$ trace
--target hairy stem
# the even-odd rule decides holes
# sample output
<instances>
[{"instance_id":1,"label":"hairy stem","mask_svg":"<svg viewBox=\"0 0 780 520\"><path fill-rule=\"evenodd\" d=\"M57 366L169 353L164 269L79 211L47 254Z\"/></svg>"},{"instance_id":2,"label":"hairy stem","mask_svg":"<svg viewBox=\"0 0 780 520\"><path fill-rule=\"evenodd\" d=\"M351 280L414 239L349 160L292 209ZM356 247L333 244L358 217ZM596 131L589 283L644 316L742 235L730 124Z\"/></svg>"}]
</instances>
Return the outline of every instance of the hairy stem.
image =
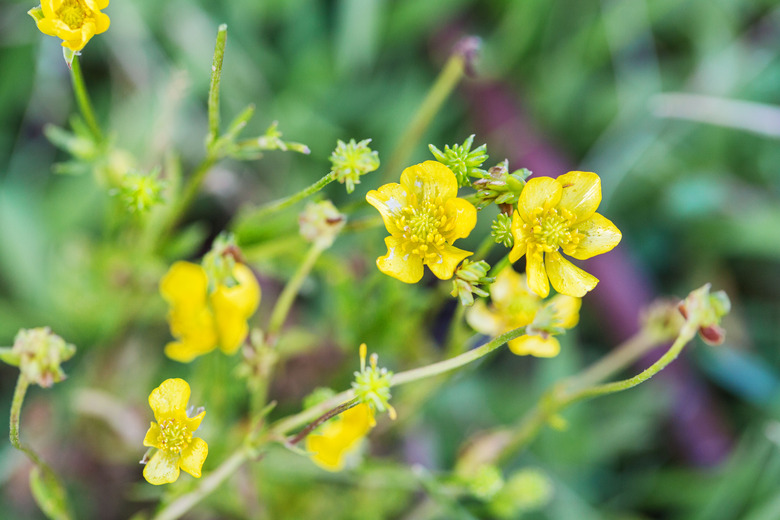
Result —
<instances>
[{"instance_id":1,"label":"hairy stem","mask_svg":"<svg viewBox=\"0 0 780 520\"><path fill-rule=\"evenodd\" d=\"M208 100L208 111L209 131L207 139L207 148L210 148L219 136L220 116L219 108L220 104L219 94L223 63L226 44L227 32L227 24L221 24L218 29L212 66L212 70Z\"/></svg>"}]
</instances>

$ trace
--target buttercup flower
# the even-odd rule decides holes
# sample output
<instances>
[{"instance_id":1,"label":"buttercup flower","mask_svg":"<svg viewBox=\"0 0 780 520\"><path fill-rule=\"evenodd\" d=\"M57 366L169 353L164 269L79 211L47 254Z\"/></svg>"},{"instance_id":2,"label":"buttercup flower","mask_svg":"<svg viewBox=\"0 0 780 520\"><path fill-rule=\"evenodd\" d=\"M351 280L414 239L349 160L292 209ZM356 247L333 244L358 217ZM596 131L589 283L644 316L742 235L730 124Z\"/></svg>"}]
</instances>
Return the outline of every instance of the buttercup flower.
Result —
<instances>
[{"instance_id":1,"label":"buttercup flower","mask_svg":"<svg viewBox=\"0 0 780 520\"><path fill-rule=\"evenodd\" d=\"M554 357L560 352L560 345L554 334L574 327L578 323L581 299L565 295L557 295L545 301L529 290L525 275L518 274L509 266L500 272L490 288L492 303L490 309L483 300L479 300L468 310L466 317L468 322L476 331L493 336L497 336L516 328L525 326L527 334L509 341L508 345L510 350L517 355L530 355L538 357Z\"/></svg>"},{"instance_id":2,"label":"buttercup flower","mask_svg":"<svg viewBox=\"0 0 780 520\"><path fill-rule=\"evenodd\" d=\"M361 441L375 425L374 414L369 405L365 403L360 403L327 422L319 434L310 434L306 439L306 449L310 453L311 460L324 469L331 471L340 471L345 466L345 461L359 446Z\"/></svg>"},{"instance_id":3,"label":"buttercup flower","mask_svg":"<svg viewBox=\"0 0 780 520\"><path fill-rule=\"evenodd\" d=\"M451 279L458 264L473 253L452 246L454 240L467 237L476 224L476 208L466 200L457 198L458 183L452 171L441 163L434 161L428 161L408 168L402 172L400 184L389 183L367 193L366 200L379 211L390 236L384 239L389 253L377 259L377 267L384 273L407 283L415 283L423 277L423 265L427 265L439 279Z\"/></svg>"},{"instance_id":4,"label":"buttercup flower","mask_svg":"<svg viewBox=\"0 0 780 520\"><path fill-rule=\"evenodd\" d=\"M171 483L177 480L181 469L195 477L200 479L202 466L208 454L208 445L203 439L192 437L205 415L205 410L191 418L187 416L186 409L190 394L190 388L187 382L181 379L167 379L149 395L149 403L153 411L156 422L152 422L143 442L144 446L158 448L145 467L142 475L150 483L156 485Z\"/></svg>"},{"instance_id":5,"label":"buttercup flower","mask_svg":"<svg viewBox=\"0 0 780 520\"><path fill-rule=\"evenodd\" d=\"M190 362L196 357L210 352L218 347L228 355L234 354L244 341L248 333L247 321L257 308L261 295L260 288L250 268L240 263L235 263L232 273L236 283L230 287L223 281L211 282L205 270L198 264L181 261L173 264L160 283L160 293L171 306L168 318L172 334L178 340L167 344L164 353L172 359L182 362Z\"/></svg>"},{"instance_id":6,"label":"buttercup flower","mask_svg":"<svg viewBox=\"0 0 780 520\"><path fill-rule=\"evenodd\" d=\"M99 11L109 6L109 0L42 0L40 7L32 9L28 12L36 21L38 29L44 34L57 37L63 40L62 46L74 51L80 51L94 35L105 32L109 28L110 22L109 16Z\"/></svg>"},{"instance_id":7,"label":"buttercup flower","mask_svg":"<svg viewBox=\"0 0 780 520\"><path fill-rule=\"evenodd\" d=\"M574 265L563 257L559 250L577 259L583 260L610 251L620 242L622 235L612 222L595 211L601 200L600 178L595 173L574 171L555 178L541 177L529 180L519 198L517 211L513 213L512 230L514 237L514 246L508 257L513 263L526 254L526 272L530 289L541 297L546 297L549 293L548 277L557 292L571 296L582 297L597 285L598 279Z\"/></svg>"}]
</instances>

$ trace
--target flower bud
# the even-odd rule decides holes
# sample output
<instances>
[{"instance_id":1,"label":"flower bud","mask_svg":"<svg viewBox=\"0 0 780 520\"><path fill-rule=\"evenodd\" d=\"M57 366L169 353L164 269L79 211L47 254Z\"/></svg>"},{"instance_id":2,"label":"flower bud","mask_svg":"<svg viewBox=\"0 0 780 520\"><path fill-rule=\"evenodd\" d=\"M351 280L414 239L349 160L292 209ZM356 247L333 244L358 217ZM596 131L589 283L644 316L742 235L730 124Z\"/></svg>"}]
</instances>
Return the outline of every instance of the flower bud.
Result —
<instances>
[{"instance_id":1,"label":"flower bud","mask_svg":"<svg viewBox=\"0 0 780 520\"><path fill-rule=\"evenodd\" d=\"M711 284L708 283L696 290L692 291L684 301L680 302L678 308L685 319L686 323L697 327L700 336L705 343L712 345L721 345L725 339L725 331L720 325L721 319L727 315L731 307L730 301L725 291L718 291L714 293L710 293Z\"/></svg>"},{"instance_id":2,"label":"flower bud","mask_svg":"<svg viewBox=\"0 0 780 520\"><path fill-rule=\"evenodd\" d=\"M459 186L465 186L471 184L469 177L481 178L487 175L486 171L480 168L484 161L488 159L486 152L486 145L484 144L473 150L471 148L475 135L473 134L466 139L462 145L455 144L451 147L446 144L443 152L432 144L429 144L429 149L437 161L448 167L455 175Z\"/></svg>"},{"instance_id":3,"label":"flower bud","mask_svg":"<svg viewBox=\"0 0 780 520\"><path fill-rule=\"evenodd\" d=\"M493 202L500 205L514 206L517 202L522 191L525 185L525 179L532 174L529 170L525 169L516 170L510 174L508 171L508 161L505 160L488 170L489 175L474 182L474 186L477 190L477 197L479 201L477 207L481 209Z\"/></svg>"},{"instance_id":4,"label":"flower bud","mask_svg":"<svg viewBox=\"0 0 780 520\"><path fill-rule=\"evenodd\" d=\"M315 203L309 203L299 217L300 233L306 240L317 245L323 249L330 247L346 223L346 216L340 213L336 207L328 200Z\"/></svg>"},{"instance_id":5,"label":"flower bud","mask_svg":"<svg viewBox=\"0 0 780 520\"><path fill-rule=\"evenodd\" d=\"M375 170L379 167L380 163L377 151L372 151L368 146L372 139L366 139L356 143L354 139L350 139L349 143L345 143L338 139L337 146L331 155L330 160L332 164L332 173L336 175L336 179L342 184L346 184L347 192L352 193L356 184L360 183L359 177Z\"/></svg>"},{"instance_id":6,"label":"flower bud","mask_svg":"<svg viewBox=\"0 0 780 520\"><path fill-rule=\"evenodd\" d=\"M139 215L146 213L151 207L163 201L162 193L163 183L158 177L158 172L155 171L149 174L144 174L137 172L129 172L121 178L119 188L110 191L111 194L117 196L128 212Z\"/></svg>"},{"instance_id":7,"label":"flower bud","mask_svg":"<svg viewBox=\"0 0 780 520\"><path fill-rule=\"evenodd\" d=\"M496 278L488 277L487 274L490 269L490 265L484 261L472 262L468 260L464 260L455 272L453 280L453 289L450 295L459 297L462 305L467 306L473 305L474 301L474 294L483 297L487 297L488 293L479 285L488 285L494 282Z\"/></svg>"},{"instance_id":8,"label":"flower bud","mask_svg":"<svg viewBox=\"0 0 780 520\"><path fill-rule=\"evenodd\" d=\"M60 364L73 356L76 350L74 346L65 342L60 336L53 334L47 326L33 329L23 329L18 332L11 353L11 361L18 361L18 366L23 376L31 382L43 387L51 387L54 383L62 381L66 377L61 368Z\"/></svg>"},{"instance_id":9,"label":"flower bud","mask_svg":"<svg viewBox=\"0 0 780 520\"><path fill-rule=\"evenodd\" d=\"M491 226L493 239L496 243L500 243L504 245L504 247L511 248L514 242L514 237L511 228L511 223L512 219L511 216L504 213L499 213L494 220Z\"/></svg>"},{"instance_id":10,"label":"flower bud","mask_svg":"<svg viewBox=\"0 0 780 520\"><path fill-rule=\"evenodd\" d=\"M202 266L207 275L210 287L215 287L222 285L229 287L234 287L237 283L233 274L237 262L241 262L241 255L240 250L235 242L235 238L232 234L226 233L222 233L214 240L211 250L205 254L202 260Z\"/></svg>"}]
</instances>

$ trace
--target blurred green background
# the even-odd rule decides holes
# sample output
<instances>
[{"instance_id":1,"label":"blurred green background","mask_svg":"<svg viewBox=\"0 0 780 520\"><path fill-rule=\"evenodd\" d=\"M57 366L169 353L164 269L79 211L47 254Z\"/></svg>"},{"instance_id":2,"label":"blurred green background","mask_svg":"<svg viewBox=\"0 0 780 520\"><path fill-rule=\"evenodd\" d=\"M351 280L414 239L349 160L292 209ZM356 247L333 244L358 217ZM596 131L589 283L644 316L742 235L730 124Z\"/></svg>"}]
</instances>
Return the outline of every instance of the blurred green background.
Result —
<instances>
[{"instance_id":1,"label":"blurred green background","mask_svg":"<svg viewBox=\"0 0 780 520\"><path fill-rule=\"evenodd\" d=\"M195 257L245 203L261 203L299 190L330 171L328 157L338 139L370 139L385 163L458 38L470 34L483 39L475 76L464 81L436 117L408 164L430 159L425 144L453 144L475 132L495 163L508 156L511 166L554 177L572 168L600 173L604 196L601 209L623 232L624 239L611 261L595 266L603 284L584 300L582 326L565 337L562 354L553 360L518 358L505 351L450 381L415 414L372 434L373 458L358 470L332 475L317 470L307 459L276 449L194 510L188 518L468 518L484 516L478 508L440 498L421 475L446 475L464 441L479 430L514 421L551 384L604 353L636 328L635 311L655 295L683 295L707 281L728 292L734 305L725 346L687 348L681 367L630 392L576 406L567 412L568 431L546 430L530 448L502 468L506 476L527 465L542 469L556 489L551 502L528 519L780 519L779 393L780 353L780 3L769 0L397 0L234 0L227 2L164 0L113 1L107 10L113 26L86 46L81 64L101 122L140 171L164 164L166 150L176 149L187 172L203 157L208 81L217 25L227 23L229 31L222 86L223 122L254 102L258 112L245 134L256 135L277 120L286 139L308 144L311 156L271 152L258 162L221 162L210 175L184 226L183 252ZM210 407L203 434L212 448L204 470L213 469L238 441L246 401L242 385L230 384L237 360L217 356L185 366L162 359L162 347L169 338L156 283L176 254L155 258L138 255L106 222L107 195L90 175L55 175L53 165L68 158L42 135L46 123L65 127L76 109L58 41L37 32L26 1L4 0L0 14L0 345L10 345L18 328L47 325L81 350L65 367L70 379L50 390L32 389L23 413L22 434L65 478L80 518L126 518L157 500L162 492L141 480L142 438L150 416L145 397L165 377L186 377L193 385L193 399ZM404 285L375 271L374 258L384 253L380 229L344 235L321 260L298 300L282 344L283 358L271 389L278 415L298 411L301 398L319 384L345 389L357 364L356 345L365 340L384 365L399 371L436 357L452 306L440 304L440 288ZM265 291L256 324L265 323L274 299L306 250L300 241L269 250L271 239L295 235L298 208L240 238ZM5 442L0 444L0 517L40 518L27 490L28 463ZM343 208L400 173L381 170L365 177L352 197L333 184L324 192ZM0 366L0 417L7 417L17 370ZM479 233L488 233L491 215L480 215ZM186 492L194 481L186 476L174 493ZM359 207L353 217L372 216L371 208ZM397 392L412 395L421 389L412 385ZM411 473L398 463L428 468ZM464 246L477 247L476 232Z\"/></svg>"}]
</instances>

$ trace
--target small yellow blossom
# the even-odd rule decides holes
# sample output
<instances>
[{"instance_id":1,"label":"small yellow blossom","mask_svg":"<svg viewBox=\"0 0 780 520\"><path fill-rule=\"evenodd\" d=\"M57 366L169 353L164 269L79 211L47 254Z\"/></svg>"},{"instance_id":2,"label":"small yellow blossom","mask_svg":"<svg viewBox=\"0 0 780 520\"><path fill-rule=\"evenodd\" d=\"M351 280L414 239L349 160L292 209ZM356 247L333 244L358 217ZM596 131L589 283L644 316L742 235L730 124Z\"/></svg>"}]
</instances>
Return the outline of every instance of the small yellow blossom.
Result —
<instances>
[{"instance_id":1,"label":"small yellow blossom","mask_svg":"<svg viewBox=\"0 0 780 520\"><path fill-rule=\"evenodd\" d=\"M228 355L234 354L244 341L248 333L247 321L257 309L261 295L260 287L250 268L237 262L233 269L233 277L237 283L233 286L228 286L223 283L213 283L214 288L210 290L209 278L202 266L193 263L181 261L173 264L160 283L161 294L170 305L169 322L172 334L177 340L166 345L165 354L176 361L189 362L199 355L207 354L218 347Z\"/></svg>"},{"instance_id":2,"label":"small yellow blossom","mask_svg":"<svg viewBox=\"0 0 780 520\"><path fill-rule=\"evenodd\" d=\"M345 459L359 447L361 441L375 425L374 414L370 406L365 403L360 403L342 413L328 422L319 434L310 434L306 439L306 448L314 462L321 467L330 471L340 471L345 466Z\"/></svg>"},{"instance_id":3,"label":"small yellow blossom","mask_svg":"<svg viewBox=\"0 0 780 520\"><path fill-rule=\"evenodd\" d=\"M450 279L459 263L473 253L452 246L454 240L467 237L476 224L476 208L469 202L457 197L458 184L455 176L449 168L436 161L428 161L405 169L402 173L400 183L389 183L369 192L365 199L380 212L390 236L384 239L389 253L377 259L377 267L384 273L407 283L416 283L422 278L424 264L440 279Z\"/></svg>"},{"instance_id":4,"label":"small yellow blossom","mask_svg":"<svg viewBox=\"0 0 780 520\"><path fill-rule=\"evenodd\" d=\"M596 212L601 200L601 188L599 175L589 172L572 171L556 178L540 177L529 180L519 198L517 210L514 214L511 228L514 236L514 246L508 257L513 263L526 254L526 272L530 289L543 298L549 294L548 278L557 292L571 296L582 297L596 286L598 279L574 265L562 256L558 249L577 259L583 260L610 251L620 242L622 235L612 222Z\"/></svg>"},{"instance_id":5,"label":"small yellow blossom","mask_svg":"<svg viewBox=\"0 0 780 520\"><path fill-rule=\"evenodd\" d=\"M156 422L152 422L143 442L144 446L158 448L145 467L142 475L150 483L156 485L171 483L177 480L181 469L195 477L200 479L202 466L208 454L208 445L202 438L193 438L193 433L198 429L205 414L203 410L192 418L187 416L186 409L190 394L190 388L187 382L181 379L167 379L149 395L149 403L153 411Z\"/></svg>"},{"instance_id":6,"label":"small yellow blossom","mask_svg":"<svg viewBox=\"0 0 780 520\"><path fill-rule=\"evenodd\" d=\"M109 28L110 20L108 16L100 11L109 6L109 0L42 0L39 8L32 9L28 12L36 21L37 27L42 33L62 39L62 46L76 52L82 50L92 36L105 32Z\"/></svg>"},{"instance_id":7,"label":"small yellow blossom","mask_svg":"<svg viewBox=\"0 0 780 520\"><path fill-rule=\"evenodd\" d=\"M530 355L538 357L554 357L560 352L560 344L553 334L561 329L573 328L578 322L581 302L579 298L563 295L557 295L545 301L529 290L525 275L518 274L510 266L500 272L490 288L492 304L489 309L483 300L479 300L468 311L466 317L471 327L480 332L494 337L519 327L527 327L527 334L509 341L508 345L511 351L518 355Z\"/></svg>"}]
</instances>

